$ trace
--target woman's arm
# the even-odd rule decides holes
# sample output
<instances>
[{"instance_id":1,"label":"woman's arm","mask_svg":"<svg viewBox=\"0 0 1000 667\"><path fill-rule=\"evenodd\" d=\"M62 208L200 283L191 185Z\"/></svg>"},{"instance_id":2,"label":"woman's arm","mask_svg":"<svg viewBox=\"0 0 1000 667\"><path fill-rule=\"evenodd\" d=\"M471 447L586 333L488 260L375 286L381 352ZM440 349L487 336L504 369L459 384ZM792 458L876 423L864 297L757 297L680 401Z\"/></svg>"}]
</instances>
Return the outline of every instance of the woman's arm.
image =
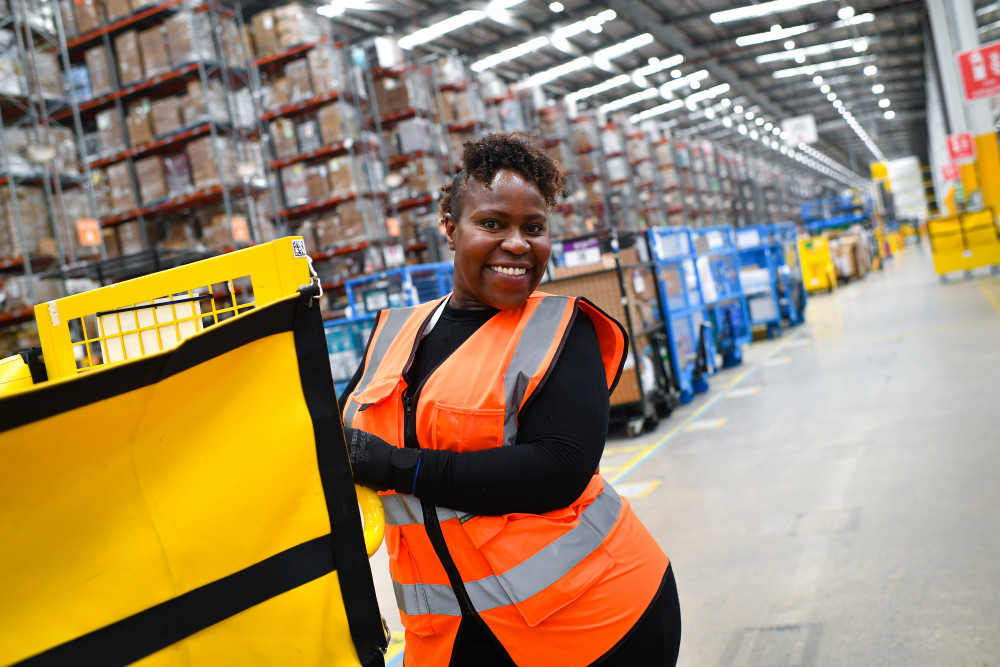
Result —
<instances>
[{"instance_id":1,"label":"woman's arm","mask_svg":"<svg viewBox=\"0 0 1000 667\"><path fill-rule=\"evenodd\" d=\"M594 325L585 313L579 310L557 363L543 386L519 417L516 445L477 452L460 453L440 450L419 450L420 464L413 491L416 496L440 506L476 514L493 515L517 512L540 513L568 506L583 492L599 464L607 436L609 404L606 376Z\"/></svg>"}]
</instances>

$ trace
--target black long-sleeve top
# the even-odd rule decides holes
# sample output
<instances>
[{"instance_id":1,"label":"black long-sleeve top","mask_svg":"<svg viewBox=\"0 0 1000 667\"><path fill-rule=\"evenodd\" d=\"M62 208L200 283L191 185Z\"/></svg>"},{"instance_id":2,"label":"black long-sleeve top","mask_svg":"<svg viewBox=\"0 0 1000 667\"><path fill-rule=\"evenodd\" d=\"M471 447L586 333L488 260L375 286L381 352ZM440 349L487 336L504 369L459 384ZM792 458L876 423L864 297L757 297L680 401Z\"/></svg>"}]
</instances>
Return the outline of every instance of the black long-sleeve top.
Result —
<instances>
[{"instance_id":1,"label":"black long-sleeve top","mask_svg":"<svg viewBox=\"0 0 1000 667\"><path fill-rule=\"evenodd\" d=\"M599 464L607 436L609 405L606 376L594 325L585 313L578 311L556 364L548 378L519 416L516 445L475 452L457 452L421 449L419 470L413 494L436 505L476 514L495 515L517 512L540 513L568 506L580 496ZM414 388L434 369L499 310L457 310L446 304L438 322L419 345L407 378ZM341 411L363 372L359 367L340 399Z\"/></svg>"}]
</instances>

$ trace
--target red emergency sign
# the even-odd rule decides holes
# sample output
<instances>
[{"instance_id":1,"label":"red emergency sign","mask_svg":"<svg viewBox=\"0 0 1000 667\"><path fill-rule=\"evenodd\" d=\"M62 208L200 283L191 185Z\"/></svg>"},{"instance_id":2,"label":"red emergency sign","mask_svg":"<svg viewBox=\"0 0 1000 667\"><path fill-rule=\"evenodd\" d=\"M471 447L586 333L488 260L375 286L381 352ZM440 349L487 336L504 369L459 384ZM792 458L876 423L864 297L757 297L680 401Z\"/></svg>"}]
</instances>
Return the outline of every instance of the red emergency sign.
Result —
<instances>
[{"instance_id":1,"label":"red emergency sign","mask_svg":"<svg viewBox=\"0 0 1000 667\"><path fill-rule=\"evenodd\" d=\"M947 138L947 144L949 155L952 161L957 161L973 159L975 156L975 145L971 134L965 132L964 134L950 135Z\"/></svg>"},{"instance_id":2,"label":"red emergency sign","mask_svg":"<svg viewBox=\"0 0 1000 667\"><path fill-rule=\"evenodd\" d=\"M1000 95L1000 41L996 41L968 51L961 52L957 55L959 69L964 86L965 98L969 101Z\"/></svg>"},{"instance_id":3,"label":"red emergency sign","mask_svg":"<svg viewBox=\"0 0 1000 667\"><path fill-rule=\"evenodd\" d=\"M947 164L942 167L942 176L944 181L956 181L961 180L961 170L959 166L955 164Z\"/></svg>"}]
</instances>

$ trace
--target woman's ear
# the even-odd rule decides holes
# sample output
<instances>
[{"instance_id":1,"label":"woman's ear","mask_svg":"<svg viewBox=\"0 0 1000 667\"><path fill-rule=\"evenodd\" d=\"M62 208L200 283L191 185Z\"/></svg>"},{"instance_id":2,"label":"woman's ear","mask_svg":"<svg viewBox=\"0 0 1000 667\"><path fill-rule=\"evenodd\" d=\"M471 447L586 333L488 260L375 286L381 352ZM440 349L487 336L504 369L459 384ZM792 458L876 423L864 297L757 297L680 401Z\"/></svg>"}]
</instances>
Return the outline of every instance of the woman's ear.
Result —
<instances>
[{"instance_id":1,"label":"woman's ear","mask_svg":"<svg viewBox=\"0 0 1000 667\"><path fill-rule=\"evenodd\" d=\"M452 217L451 212L445 213L440 223L443 225L449 249L454 251L455 247L455 239L454 237L456 224Z\"/></svg>"}]
</instances>

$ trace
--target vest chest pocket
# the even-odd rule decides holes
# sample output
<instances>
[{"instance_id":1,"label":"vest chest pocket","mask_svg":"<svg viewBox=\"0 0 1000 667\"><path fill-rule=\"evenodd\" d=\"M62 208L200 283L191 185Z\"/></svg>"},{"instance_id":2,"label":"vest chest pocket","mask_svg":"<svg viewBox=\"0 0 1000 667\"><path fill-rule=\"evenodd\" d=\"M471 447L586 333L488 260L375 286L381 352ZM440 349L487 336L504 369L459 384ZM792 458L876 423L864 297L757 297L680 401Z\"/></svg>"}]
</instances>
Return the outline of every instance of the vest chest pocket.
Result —
<instances>
[{"instance_id":1,"label":"vest chest pocket","mask_svg":"<svg viewBox=\"0 0 1000 667\"><path fill-rule=\"evenodd\" d=\"M477 451L502 446L503 440L504 408L473 409L454 407L439 403L434 406L433 415L433 448L457 451Z\"/></svg>"}]
</instances>

